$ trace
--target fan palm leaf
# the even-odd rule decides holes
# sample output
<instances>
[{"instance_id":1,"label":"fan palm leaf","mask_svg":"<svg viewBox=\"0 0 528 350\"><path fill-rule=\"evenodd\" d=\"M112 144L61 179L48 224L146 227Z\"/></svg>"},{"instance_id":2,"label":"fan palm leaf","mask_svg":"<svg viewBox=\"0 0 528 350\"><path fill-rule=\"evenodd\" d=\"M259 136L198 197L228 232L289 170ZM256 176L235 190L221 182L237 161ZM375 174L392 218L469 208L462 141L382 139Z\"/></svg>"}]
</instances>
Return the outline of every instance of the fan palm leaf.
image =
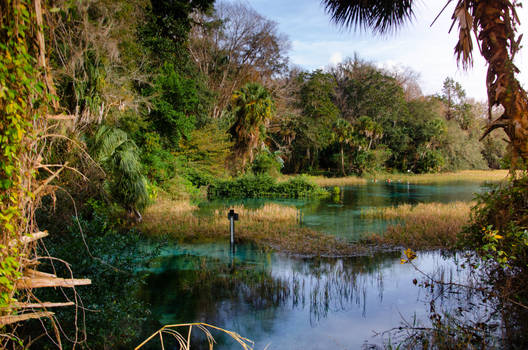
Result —
<instances>
[{"instance_id":1,"label":"fan palm leaf","mask_svg":"<svg viewBox=\"0 0 528 350\"><path fill-rule=\"evenodd\" d=\"M397 28L414 17L414 13L412 8L415 1L411 0L401 0L397 1L385 0L322 0L323 5L325 6L326 12L330 14L334 22L345 27L358 29L360 28L369 29L381 34L386 33Z\"/></svg>"}]
</instances>

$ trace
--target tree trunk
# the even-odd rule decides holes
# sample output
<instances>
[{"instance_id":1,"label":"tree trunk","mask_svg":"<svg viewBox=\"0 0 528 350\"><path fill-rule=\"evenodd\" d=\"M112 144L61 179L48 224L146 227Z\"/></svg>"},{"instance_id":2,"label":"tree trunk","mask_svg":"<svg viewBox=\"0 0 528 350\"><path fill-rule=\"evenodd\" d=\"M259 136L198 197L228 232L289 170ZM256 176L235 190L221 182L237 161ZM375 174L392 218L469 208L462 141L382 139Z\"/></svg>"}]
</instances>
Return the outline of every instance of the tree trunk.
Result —
<instances>
[{"instance_id":1,"label":"tree trunk","mask_svg":"<svg viewBox=\"0 0 528 350\"><path fill-rule=\"evenodd\" d=\"M490 124L482 138L492 131L497 128L503 128L510 139L510 145L512 153L512 169L517 168L519 159L526 164L528 160L528 99L527 94L515 77L519 70L513 63L514 57L520 46L520 37L516 37L516 26L518 22L514 7L511 1L483 0L485 1L475 1L474 10L474 17L483 56L489 65L487 75L487 86L490 109L494 106L500 106L504 107L504 113Z\"/></svg>"},{"instance_id":2,"label":"tree trunk","mask_svg":"<svg viewBox=\"0 0 528 350\"><path fill-rule=\"evenodd\" d=\"M341 167L343 176L346 176L344 164L344 150L342 142L341 144L341 151L340 149L341 157Z\"/></svg>"}]
</instances>

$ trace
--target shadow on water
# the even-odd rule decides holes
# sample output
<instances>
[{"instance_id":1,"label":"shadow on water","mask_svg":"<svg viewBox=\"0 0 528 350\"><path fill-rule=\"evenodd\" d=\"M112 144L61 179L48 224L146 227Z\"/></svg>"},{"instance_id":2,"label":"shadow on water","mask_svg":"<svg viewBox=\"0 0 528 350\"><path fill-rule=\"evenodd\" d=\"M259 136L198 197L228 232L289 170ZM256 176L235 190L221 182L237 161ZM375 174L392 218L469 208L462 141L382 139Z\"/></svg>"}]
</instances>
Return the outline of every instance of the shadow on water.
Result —
<instances>
[{"instance_id":1,"label":"shadow on water","mask_svg":"<svg viewBox=\"0 0 528 350\"><path fill-rule=\"evenodd\" d=\"M309 350L333 348L360 348L365 341L380 343L381 339L372 339L372 332L398 326L403 316L410 317L414 315L427 319L424 303L420 298L421 288L413 285L412 280L417 274L412 267L399 264L400 255L392 253L368 257L346 258L293 258L260 250L251 246L239 246L234 256L230 255L229 245L211 244L199 246L167 247L162 255L151 264L149 277L141 297L153 306L151 311L160 324L172 324L190 322L205 322L234 331L256 342L256 349L262 349L270 343L269 349L300 349ZM422 253L418 260L425 270L440 266L449 274L454 275L458 273L452 261L444 260L438 253ZM226 336L218 335L216 349L236 349L237 345ZM205 341L194 349L207 349Z\"/></svg>"}]
</instances>

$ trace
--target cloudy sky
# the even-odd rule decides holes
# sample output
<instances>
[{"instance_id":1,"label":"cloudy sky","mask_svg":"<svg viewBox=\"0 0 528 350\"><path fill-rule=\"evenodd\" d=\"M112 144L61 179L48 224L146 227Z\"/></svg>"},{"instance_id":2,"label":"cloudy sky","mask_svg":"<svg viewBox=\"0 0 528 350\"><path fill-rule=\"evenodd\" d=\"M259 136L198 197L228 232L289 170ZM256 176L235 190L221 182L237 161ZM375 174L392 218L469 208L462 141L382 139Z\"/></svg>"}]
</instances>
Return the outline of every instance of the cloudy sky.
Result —
<instances>
[{"instance_id":1,"label":"cloudy sky","mask_svg":"<svg viewBox=\"0 0 528 350\"><path fill-rule=\"evenodd\" d=\"M353 57L355 52L362 58L387 68L409 67L420 74L420 84L425 94L440 93L443 81L448 75L463 84L468 96L481 100L486 100L485 81L485 64L477 50L474 55L475 59L474 67L466 72L458 68L452 52L457 40L456 27L448 34L453 6L448 7L431 28L430 25L445 4L447 0L418 0L415 20L401 29L397 33L384 36L376 36L364 31L356 32L342 29L331 22L319 0L246 0L249 4L264 16L277 22L281 32L287 35L291 42L290 61L307 69L323 68L329 64L339 62L346 57ZM515 62L522 72L520 79L524 86L528 88L528 75L524 68L528 69L528 50L525 46L518 55ZM528 8L518 10L522 25L519 30L522 34L528 27ZM528 34L523 42L528 47Z\"/></svg>"}]
</instances>

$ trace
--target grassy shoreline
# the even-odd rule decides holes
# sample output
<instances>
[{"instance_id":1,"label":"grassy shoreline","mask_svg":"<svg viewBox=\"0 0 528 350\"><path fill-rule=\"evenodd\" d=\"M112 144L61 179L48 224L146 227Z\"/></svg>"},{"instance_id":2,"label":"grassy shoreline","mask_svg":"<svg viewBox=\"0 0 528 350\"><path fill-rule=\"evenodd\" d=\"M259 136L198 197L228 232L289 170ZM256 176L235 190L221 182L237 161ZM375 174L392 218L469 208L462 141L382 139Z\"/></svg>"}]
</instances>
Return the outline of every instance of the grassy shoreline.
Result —
<instances>
[{"instance_id":1,"label":"grassy shoreline","mask_svg":"<svg viewBox=\"0 0 528 350\"><path fill-rule=\"evenodd\" d=\"M393 221L382 234L375 233L369 234L357 242L349 242L328 234L304 227L299 227L299 212L295 207L273 203L269 203L258 209L248 209L241 205L233 207L242 219L236 223L236 238L238 242L254 243L258 246L301 256L349 256L370 255L376 252L403 248L421 249L452 249L456 247L458 234L469 221L470 213L473 202L455 202L451 203L422 203L415 205L405 204L394 207L368 209L361 213L362 220L384 220ZM198 207L185 200L174 200L160 197L144 214L143 222L138 227L142 232L151 237L165 237L183 243L203 243L217 241L229 241L229 232L227 214L228 208L216 210L211 215L198 215Z\"/></svg>"},{"instance_id":2,"label":"grassy shoreline","mask_svg":"<svg viewBox=\"0 0 528 350\"><path fill-rule=\"evenodd\" d=\"M459 201L450 203L422 203L415 205L405 204L394 207L370 209L362 212L362 218L366 220L382 219L395 221L387 227L383 234L370 234L363 241L369 244L380 244L392 246L402 246L407 248L420 249L452 249L456 247L458 235L469 221L471 208L476 204L472 202L463 202Z\"/></svg>"},{"instance_id":3,"label":"grassy shoreline","mask_svg":"<svg viewBox=\"0 0 528 350\"><path fill-rule=\"evenodd\" d=\"M326 187L335 186L349 186L366 184L370 182L381 181L400 182L416 184L443 184L451 182L499 182L505 180L508 175L508 170L462 170L464 171L455 172L428 174L380 174L363 177L352 176L331 178L319 176L313 176L309 177L311 181L320 186Z\"/></svg>"},{"instance_id":4,"label":"grassy shoreline","mask_svg":"<svg viewBox=\"0 0 528 350\"><path fill-rule=\"evenodd\" d=\"M353 244L324 233L298 226L298 210L294 207L270 203L258 209L250 210L241 206L233 207L240 216L241 220L236 223L236 241L241 242L252 243L258 246L271 248L275 250L301 256L349 256L368 255L372 253L373 248L366 244ZM217 210L210 216L200 216L195 213L198 208L186 201L177 201L165 199L161 199L146 210L143 221L138 227L140 231L152 237L166 237L184 243L202 243L215 241L229 240L229 229L227 217L228 209Z\"/></svg>"}]
</instances>

